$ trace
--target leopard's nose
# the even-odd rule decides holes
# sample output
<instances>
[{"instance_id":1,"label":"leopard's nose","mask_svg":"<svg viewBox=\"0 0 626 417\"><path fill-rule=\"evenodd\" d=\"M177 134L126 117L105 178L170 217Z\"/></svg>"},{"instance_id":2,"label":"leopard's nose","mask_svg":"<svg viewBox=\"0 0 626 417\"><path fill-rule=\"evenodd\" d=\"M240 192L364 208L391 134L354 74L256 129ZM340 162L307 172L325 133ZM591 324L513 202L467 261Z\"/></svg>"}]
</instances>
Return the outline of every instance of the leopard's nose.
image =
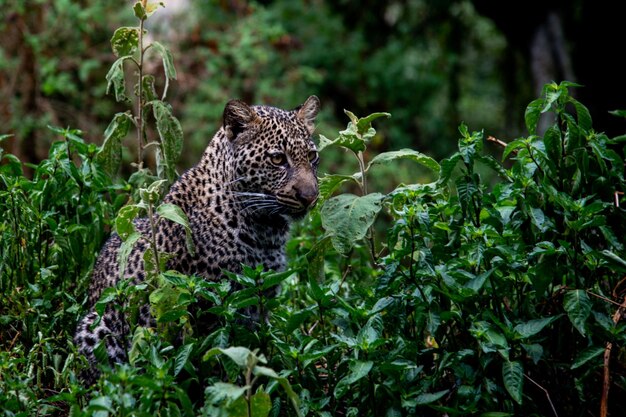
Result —
<instances>
[{"instance_id":1,"label":"leopard's nose","mask_svg":"<svg viewBox=\"0 0 626 417\"><path fill-rule=\"evenodd\" d=\"M307 208L314 206L317 201L318 197L318 186L316 185L314 186L306 186L301 188L296 191L296 197L303 206Z\"/></svg>"}]
</instances>

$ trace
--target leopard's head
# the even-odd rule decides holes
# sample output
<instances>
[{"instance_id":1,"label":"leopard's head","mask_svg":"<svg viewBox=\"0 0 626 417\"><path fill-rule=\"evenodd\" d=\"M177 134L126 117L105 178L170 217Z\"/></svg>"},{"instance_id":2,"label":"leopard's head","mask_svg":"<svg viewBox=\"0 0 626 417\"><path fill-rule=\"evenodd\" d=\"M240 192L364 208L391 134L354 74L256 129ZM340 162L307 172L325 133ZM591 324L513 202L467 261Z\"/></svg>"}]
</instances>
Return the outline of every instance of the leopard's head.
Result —
<instances>
[{"instance_id":1,"label":"leopard's head","mask_svg":"<svg viewBox=\"0 0 626 417\"><path fill-rule=\"evenodd\" d=\"M319 162L319 156L315 145L311 138L314 128L314 122L319 110L320 104L318 97L311 96L301 105L290 111L267 106L250 106L240 100L232 100L226 106L224 112L224 130L233 147L235 177L232 188L243 203L244 209L252 213L272 216L276 215L297 218L301 217L316 203L319 191L316 172Z\"/></svg>"}]
</instances>

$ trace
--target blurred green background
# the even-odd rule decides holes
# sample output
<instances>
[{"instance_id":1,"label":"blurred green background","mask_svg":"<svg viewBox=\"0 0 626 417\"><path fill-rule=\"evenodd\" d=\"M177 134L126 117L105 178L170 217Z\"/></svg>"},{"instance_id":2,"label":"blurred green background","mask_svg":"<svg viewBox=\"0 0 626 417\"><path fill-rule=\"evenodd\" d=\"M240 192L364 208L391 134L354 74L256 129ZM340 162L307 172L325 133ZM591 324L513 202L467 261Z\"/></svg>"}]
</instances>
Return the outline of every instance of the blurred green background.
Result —
<instances>
[{"instance_id":1,"label":"blurred green background","mask_svg":"<svg viewBox=\"0 0 626 417\"><path fill-rule=\"evenodd\" d=\"M377 122L378 134L372 151L411 147L437 158L447 156L456 144L458 123L464 122L471 128L507 141L524 134L523 109L538 94L544 82L570 80L586 86L577 91L578 99L590 108L596 128L616 135L624 132L623 120L609 116L607 111L626 107L626 90L621 79L620 51L599 56L601 48L618 49L625 37L620 31L620 2L552 1L500 2L481 0L400 0L396 1L356 0L208 0L202 1L164 0L165 6L146 22L150 37L171 47L179 77L170 87L168 98L185 131L185 147L180 165L182 169L194 164L219 125L224 105L231 98L286 108L295 107L312 94L318 95L324 104L317 131L331 138L347 123L343 108L363 116L375 111L391 112L393 119ZM87 140L98 143L114 113L128 109L106 94L105 75L115 58L108 43L116 27L138 25L132 13L132 1L0 0L0 134L14 135L0 145L25 161L36 162L45 156L54 135L46 125L80 128ZM148 71L163 81L160 58L150 54ZM331 156L326 168L332 171L335 158ZM127 144L132 151L134 142L129 137Z\"/></svg>"}]
</instances>

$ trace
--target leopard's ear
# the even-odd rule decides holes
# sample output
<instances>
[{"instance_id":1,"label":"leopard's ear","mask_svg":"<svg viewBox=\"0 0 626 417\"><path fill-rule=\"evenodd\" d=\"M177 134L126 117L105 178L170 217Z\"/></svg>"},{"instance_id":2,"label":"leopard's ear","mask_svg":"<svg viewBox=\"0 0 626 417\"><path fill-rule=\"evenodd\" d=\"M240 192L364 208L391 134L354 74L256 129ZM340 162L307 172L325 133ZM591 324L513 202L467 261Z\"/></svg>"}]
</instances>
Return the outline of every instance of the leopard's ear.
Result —
<instances>
[{"instance_id":1,"label":"leopard's ear","mask_svg":"<svg viewBox=\"0 0 626 417\"><path fill-rule=\"evenodd\" d=\"M232 142L239 134L258 119L258 116L254 110L246 103L240 100L230 100L225 107L223 115L223 126L227 136Z\"/></svg>"},{"instance_id":2,"label":"leopard's ear","mask_svg":"<svg viewBox=\"0 0 626 417\"><path fill-rule=\"evenodd\" d=\"M320 109L320 101L317 97L313 95L308 98L303 104L299 106L295 109L296 117L302 120L305 124L311 135L315 128L315 119Z\"/></svg>"}]
</instances>

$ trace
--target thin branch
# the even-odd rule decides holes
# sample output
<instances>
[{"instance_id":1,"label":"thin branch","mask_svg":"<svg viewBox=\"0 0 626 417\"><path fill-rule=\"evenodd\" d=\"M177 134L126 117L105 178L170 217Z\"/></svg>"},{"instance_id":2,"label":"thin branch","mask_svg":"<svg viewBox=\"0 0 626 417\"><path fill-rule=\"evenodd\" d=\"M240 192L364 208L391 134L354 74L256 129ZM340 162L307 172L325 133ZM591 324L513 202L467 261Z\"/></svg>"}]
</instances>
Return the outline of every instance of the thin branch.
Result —
<instances>
[{"instance_id":1,"label":"thin branch","mask_svg":"<svg viewBox=\"0 0 626 417\"><path fill-rule=\"evenodd\" d=\"M594 293L593 292L589 290L585 290L586 293L593 296L598 298L608 303L615 305L619 307L623 307L623 304L621 304L610 299L604 296Z\"/></svg>"},{"instance_id":2,"label":"thin branch","mask_svg":"<svg viewBox=\"0 0 626 417\"><path fill-rule=\"evenodd\" d=\"M503 147L505 147L509 144L492 136L488 136L487 139L487 141L493 142ZM512 152L517 154L517 150L513 150Z\"/></svg>"},{"instance_id":3,"label":"thin branch","mask_svg":"<svg viewBox=\"0 0 626 417\"><path fill-rule=\"evenodd\" d=\"M542 386L527 375L525 373L524 376L526 378L544 392L550 405L555 416L555 417L559 417L557 412L552 401L548 391Z\"/></svg>"},{"instance_id":4,"label":"thin branch","mask_svg":"<svg viewBox=\"0 0 626 417\"><path fill-rule=\"evenodd\" d=\"M612 343L607 341L603 359L603 384L600 408L600 417L606 417L608 414L608 397L610 386L610 359L612 347ZM623 312L626 308L626 297L624 297L622 302L613 315L612 320L616 325L619 321ZM617 283L616 288L622 284L626 278L624 278ZM613 293L615 296L616 290L614 289Z\"/></svg>"}]
</instances>

